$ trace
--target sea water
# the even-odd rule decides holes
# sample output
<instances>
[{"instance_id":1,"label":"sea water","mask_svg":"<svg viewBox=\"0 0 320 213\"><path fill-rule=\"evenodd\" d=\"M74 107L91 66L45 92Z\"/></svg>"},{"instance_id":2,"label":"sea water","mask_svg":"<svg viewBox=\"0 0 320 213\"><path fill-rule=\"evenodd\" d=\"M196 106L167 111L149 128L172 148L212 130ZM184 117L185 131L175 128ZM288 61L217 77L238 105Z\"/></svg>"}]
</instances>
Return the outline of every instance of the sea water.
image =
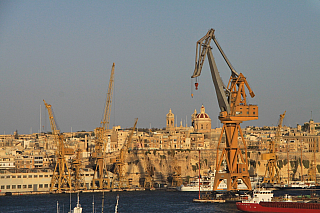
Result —
<instances>
[{"instance_id":1,"label":"sea water","mask_svg":"<svg viewBox=\"0 0 320 213\"><path fill-rule=\"evenodd\" d=\"M137 213L142 212L146 213L151 212L159 213L164 212L175 212L180 213L197 212L205 213L214 212L218 213L229 212L237 212L236 203L193 203L192 200L199 197L197 192L179 192L157 191L134 191L132 192L108 192L104 193L104 203L103 212L106 213L115 212L115 207L118 194L119 196L118 212L130 213L131 212ZM14 196L0 196L0 213L17 213L21 212L26 213L38 212L45 213L57 213L57 202L59 203L58 208L60 213L66 213L70 211L70 194L67 193L63 194L26 195ZM80 193L80 203L83 209L83 213L100 213L102 210L102 200L103 195L100 191L99 193ZM76 206L77 198L77 194L73 193L71 196L71 210ZM310 193L305 191L289 192L275 192L275 195L286 193L294 195Z\"/></svg>"}]
</instances>

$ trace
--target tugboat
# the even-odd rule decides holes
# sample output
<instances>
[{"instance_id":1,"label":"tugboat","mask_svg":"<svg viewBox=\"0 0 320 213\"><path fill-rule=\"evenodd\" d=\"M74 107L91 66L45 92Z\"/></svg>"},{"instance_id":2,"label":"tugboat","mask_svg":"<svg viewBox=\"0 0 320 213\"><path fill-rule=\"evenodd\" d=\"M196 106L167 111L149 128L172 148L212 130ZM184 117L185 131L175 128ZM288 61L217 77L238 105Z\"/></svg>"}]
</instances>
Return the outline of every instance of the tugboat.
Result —
<instances>
[{"instance_id":1,"label":"tugboat","mask_svg":"<svg viewBox=\"0 0 320 213\"><path fill-rule=\"evenodd\" d=\"M273 194L271 190L263 190L265 189L260 190L258 189L253 191L252 197L249 195L244 195L242 201L236 203L237 209L246 212L271 212L282 213L287 212L304 213L308 212L309 213L320 213L320 203L302 202L293 201L291 196L286 195L283 200L279 201L274 201Z\"/></svg>"}]
</instances>

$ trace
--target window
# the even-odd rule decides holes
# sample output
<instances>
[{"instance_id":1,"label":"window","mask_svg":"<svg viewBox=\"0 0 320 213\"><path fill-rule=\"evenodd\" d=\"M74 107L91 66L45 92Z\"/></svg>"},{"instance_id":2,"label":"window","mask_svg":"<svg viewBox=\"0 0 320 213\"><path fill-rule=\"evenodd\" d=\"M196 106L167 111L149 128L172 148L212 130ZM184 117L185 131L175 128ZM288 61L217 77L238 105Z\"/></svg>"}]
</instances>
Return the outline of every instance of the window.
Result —
<instances>
[{"instance_id":1,"label":"window","mask_svg":"<svg viewBox=\"0 0 320 213\"><path fill-rule=\"evenodd\" d=\"M45 177L48 177L48 175L45 175Z\"/></svg>"},{"instance_id":2,"label":"window","mask_svg":"<svg viewBox=\"0 0 320 213\"><path fill-rule=\"evenodd\" d=\"M16 178L16 176L12 176L12 178Z\"/></svg>"},{"instance_id":3,"label":"window","mask_svg":"<svg viewBox=\"0 0 320 213\"><path fill-rule=\"evenodd\" d=\"M32 178L32 175L28 175L28 178Z\"/></svg>"},{"instance_id":4,"label":"window","mask_svg":"<svg viewBox=\"0 0 320 213\"><path fill-rule=\"evenodd\" d=\"M5 189L5 186L3 185L1 185L1 189Z\"/></svg>"},{"instance_id":5,"label":"window","mask_svg":"<svg viewBox=\"0 0 320 213\"><path fill-rule=\"evenodd\" d=\"M27 178L27 175L23 175L23 178Z\"/></svg>"},{"instance_id":6,"label":"window","mask_svg":"<svg viewBox=\"0 0 320 213\"><path fill-rule=\"evenodd\" d=\"M16 189L16 185L12 185L12 189Z\"/></svg>"},{"instance_id":7,"label":"window","mask_svg":"<svg viewBox=\"0 0 320 213\"><path fill-rule=\"evenodd\" d=\"M39 178L43 178L43 175L39 175Z\"/></svg>"},{"instance_id":8,"label":"window","mask_svg":"<svg viewBox=\"0 0 320 213\"><path fill-rule=\"evenodd\" d=\"M28 188L32 188L32 187L31 183L29 186L28 184Z\"/></svg>"},{"instance_id":9,"label":"window","mask_svg":"<svg viewBox=\"0 0 320 213\"><path fill-rule=\"evenodd\" d=\"M39 184L39 188L43 188L43 184Z\"/></svg>"},{"instance_id":10,"label":"window","mask_svg":"<svg viewBox=\"0 0 320 213\"><path fill-rule=\"evenodd\" d=\"M21 178L21 175L19 175L18 178Z\"/></svg>"},{"instance_id":11,"label":"window","mask_svg":"<svg viewBox=\"0 0 320 213\"><path fill-rule=\"evenodd\" d=\"M17 188L20 189L21 189L21 185L17 185Z\"/></svg>"},{"instance_id":12,"label":"window","mask_svg":"<svg viewBox=\"0 0 320 213\"><path fill-rule=\"evenodd\" d=\"M38 178L38 175L34 175L34 178Z\"/></svg>"},{"instance_id":13,"label":"window","mask_svg":"<svg viewBox=\"0 0 320 213\"><path fill-rule=\"evenodd\" d=\"M10 189L10 185L8 185L7 184L6 189Z\"/></svg>"},{"instance_id":14,"label":"window","mask_svg":"<svg viewBox=\"0 0 320 213\"><path fill-rule=\"evenodd\" d=\"M23 185L23 189L26 189L27 187L27 185Z\"/></svg>"},{"instance_id":15,"label":"window","mask_svg":"<svg viewBox=\"0 0 320 213\"><path fill-rule=\"evenodd\" d=\"M46 184L45 183L44 188L48 188L48 184Z\"/></svg>"}]
</instances>

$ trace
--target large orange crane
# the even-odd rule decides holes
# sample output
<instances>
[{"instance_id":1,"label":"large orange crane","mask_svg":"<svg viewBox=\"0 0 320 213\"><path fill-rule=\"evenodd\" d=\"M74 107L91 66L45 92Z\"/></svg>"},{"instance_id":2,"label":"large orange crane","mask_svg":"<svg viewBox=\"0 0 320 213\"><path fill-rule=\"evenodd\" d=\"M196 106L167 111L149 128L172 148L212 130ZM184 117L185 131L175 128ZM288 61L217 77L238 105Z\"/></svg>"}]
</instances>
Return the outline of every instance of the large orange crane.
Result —
<instances>
[{"instance_id":1,"label":"large orange crane","mask_svg":"<svg viewBox=\"0 0 320 213\"><path fill-rule=\"evenodd\" d=\"M243 181L247 187L248 191L252 189L248 170L247 153L246 145L240 125L244 121L254 120L258 119L258 106L248 104L246 99L245 86L246 86L252 99L255 96L246 79L242 73L238 74L230 63L216 39L214 33L215 29L210 29L205 36L200 39L197 43L196 50L195 69L191 79L200 76L205 58L207 56L216 93L220 110L219 119L223 125L217 148L216 171L213 190L217 190L218 186L223 179L227 179L227 190L237 190L237 184L239 179ZM227 86L224 85L217 68L210 45L212 39L232 72ZM225 172L221 167L222 162L225 160L227 164ZM224 148L222 146L222 137L224 133L226 139ZM242 153L243 150L240 149L239 142L242 142L244 148L244 156ZM196 88L197 90L198 83L196 83ZM221 148L222 152L220 154L219 152Z\"/></svg>"},{"instance_id":2,"label":"large orange crane","mask_svg":"<svg viewBox=\"0 0 320 213\"><path fill-rule=\"evenodd\" d=\"M56 154L57 160L51 181L50 190L51 191L55 191L59 192L66 191L71 191L72 189L71 180L71 176L67 163L65 159L65 150L64 139L63 134L60 134L60 132L57 127L55 122L51 105L46 103L45 100L43 100L46 107L48 111L50 121L51 129L54 139L54 141L57 146Z\"/></svg>"},{"instance_id":3,"label":"large orange crane","mask_svg":"<svg viewBox=\"0 0 320 213\"><path fill-rule=\"evenodd\" d=\"M276 153L279 149L282 125L284 117L285 117L286 111L284 113L280 115L280 117L276 131L275 140L270 141L269 146L269 153L262 154L261 158L263 159L261 160L268 160L264 177L263 183L273 183L280 184L280 174L279 169L277 166L277 162L278 158L276 154Z\"/></svg>"},{"instance_id":4,"label":"large orange crane","mask_svg":"<svg viewBox=\"0 0 320 213\"><path fill-rule=\"evenodd\" d=\"M106 145L107 131L109 127L109 124L111 108L114 79L114 75L115 63L113 63L110 77L108 90L106 104L105 106L103 118L101 122L101 127L96 128L95 131L96 134L95 149L94 157L96 158L96 167L94 171L94 177L93 175L92 185L93 189L99 188L100 189L108 189L111 187L110 183L110 179L107 174L106 164L105 159L106 149Z\"/></svg>"}]
</instances>

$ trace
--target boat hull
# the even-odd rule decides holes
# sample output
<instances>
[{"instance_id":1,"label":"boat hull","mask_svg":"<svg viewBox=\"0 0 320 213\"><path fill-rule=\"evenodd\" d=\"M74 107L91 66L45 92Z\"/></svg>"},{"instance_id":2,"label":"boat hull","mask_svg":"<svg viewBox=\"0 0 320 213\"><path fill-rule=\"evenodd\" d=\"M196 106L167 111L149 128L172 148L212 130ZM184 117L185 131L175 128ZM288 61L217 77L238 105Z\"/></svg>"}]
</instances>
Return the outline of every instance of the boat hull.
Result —
<instances>
[{"instance_id":1,"label":"boat hull","mask_svg":"<svg viewBox=\"0 0 320 213\"><path fill-rule=\"evenodd\" d=\"M260 202L260 204L256 203L245 203L237 202L236 205L238 210L245 212L260 212L287 213L288 212L293 213L291 212L300 213L319 213L320 211L320 204L316 203L307 203L287 202Z\"/></svg>"}]
</instances>

